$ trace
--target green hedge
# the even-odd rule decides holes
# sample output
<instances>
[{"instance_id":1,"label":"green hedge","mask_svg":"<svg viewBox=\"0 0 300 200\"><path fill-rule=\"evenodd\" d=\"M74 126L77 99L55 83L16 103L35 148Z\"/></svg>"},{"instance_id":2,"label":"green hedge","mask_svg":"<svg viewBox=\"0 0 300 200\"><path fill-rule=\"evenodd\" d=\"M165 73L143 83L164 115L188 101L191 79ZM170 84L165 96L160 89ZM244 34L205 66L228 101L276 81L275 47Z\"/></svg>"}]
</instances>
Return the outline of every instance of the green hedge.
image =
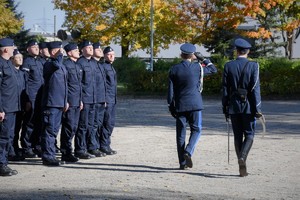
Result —
<instances>
[{"instance_id":1,"label":"green hedge","mask_svg":"<svg viewBox=\"0 0 300 200\"><path fill-rule=\"evenodd\" d=\"M150 71L146 70L146 63L137 58L123 58L121 59L117 59L114 64L118 75L118 83L124 86L124 93L135 94L139 93L144 94L166 94L168 86L168 72L172 65L181 61L178 58L173 60L167 60L159 59L154 62L154 71ZM261 59L257 60L260 65L260 73L261 89L262 95L269 96L267 95L294 96L300 96L300 60L290 60L282 58L271 58L269 59ZM218 67L218 73L204 78L204 89L203 94L214 95L219 95L221 92L221 83L223 67L228 60L219 56L212 56L211 60Z\"/></svg>"}]
</instances>

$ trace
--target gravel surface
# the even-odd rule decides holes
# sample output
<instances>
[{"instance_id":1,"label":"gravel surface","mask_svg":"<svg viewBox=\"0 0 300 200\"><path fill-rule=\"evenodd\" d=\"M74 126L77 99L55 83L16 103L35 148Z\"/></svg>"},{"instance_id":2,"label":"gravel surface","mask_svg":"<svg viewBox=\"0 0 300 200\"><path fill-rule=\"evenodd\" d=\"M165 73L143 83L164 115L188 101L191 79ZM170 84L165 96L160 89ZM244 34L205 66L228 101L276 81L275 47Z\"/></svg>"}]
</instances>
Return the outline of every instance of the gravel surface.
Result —
<instances>
[{"instance_id":1,"label":"gravel surface","mask_svg":"<svg viewBox=\"0 0 300 200\"><path fill-rule=\"evenodd\" d=\"M175 121L168 112L165 99L146 99L120 98L117 107L117 120L112 139L112 148L118 151L116 155L86 160L81 160L75 164L66 164L59 167L47 167L42 165L40 159L27 159L21 162L12 162L8 165L19 172L17 176L7 177L0 177L0 199L21 199L25 200L56 199L168 199L186 199L190 200L203 199L235 199L239 200L248 199L296 200L300 199L300 153L300 101L263 101L263 109L267 123L267 131L264 135L259 121L257 127L257 133L247 161L249 176L242 178L238 176L238 167L234 149L232 131L230 141L230 161L228 165L227 144L227 126L221 111L221 105L220 100L204 99L205 109L203 113L203 129L201 138L193 157L194 167L187 170L178 170L179 165L176 151L175 128Z\"/></svg>"}]
</instances>

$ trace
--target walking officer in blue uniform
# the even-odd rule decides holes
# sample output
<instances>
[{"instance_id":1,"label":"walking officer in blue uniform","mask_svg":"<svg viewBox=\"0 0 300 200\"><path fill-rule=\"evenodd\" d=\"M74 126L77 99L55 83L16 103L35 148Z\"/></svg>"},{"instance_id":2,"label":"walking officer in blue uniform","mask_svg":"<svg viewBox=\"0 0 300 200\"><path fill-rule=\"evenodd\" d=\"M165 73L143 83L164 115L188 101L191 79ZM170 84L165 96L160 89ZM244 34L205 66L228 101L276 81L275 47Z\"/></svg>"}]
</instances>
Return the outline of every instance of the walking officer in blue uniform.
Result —
<instances>
[{"instance_id":1,"label":"walking officer in blue uniform","mask_svg":"<svg viewBox=\"0 0 300 200\"><path fill-rule=\"evenodd\" d=\"M95 82L96 65L95 60L92 59L93 53L93 47L91 42L87 40L83 40L79 46L81 50L82 54L81 58L79 58L77 62L82 70L82 96L83 108L80 113L79 123L75 139L75 156L81 159L86 159L95 158L96 156L87 152L88 148L87 144L96 143L90 140L95 140L95 136L93 134L93 129L95 114L96 90L97 90Z\"/></svg>"},{"instance_id":2,"label":"walking officer in blue uniform","mask_svg":"<svg viewBox=\"0 0 300 200\"><path fill-rule=\"evenodd\" d=\"M72 154L73 150L72 145L72 141L76 133L78 125L79 120L80 112L83 107L83 104L81 100L82 96L82 85L81 87L82 72L79 65L78 66L77 61L80 57L80 53L77 44L73 43L68 43L64 48L69 58L63 62L66 68L68 73L68 77L67 81L68 85L68 93L67 100L69 107L67 111L63 113L61 133L61 138L60 136L61 143L60 148L62 155L61 160L67 162L77 162L79 159Z\"/></svg>"},{"instance_id":3,"label":"walking officer in blue uniform","mask_svg":"<svg viewBox=\"0 0 300 200\"><path fill-rule=\"evenodd\" d=\"M15 119L17 112L21 110L20 93L19 92L22 88L17 79L17 72L10 59L11 56L13 56L14 46L14 41L9 38L2 38L0 41L0 176L10 176L15 175L19 172L8 167L8 155L9 149L12 143L12 139L14 135Z\"/></svg>"},{"instance_id":4,"label":"walking officer in blue uniform","mask_svg":"<svg viewBox=\"0 0 300 200\"><path fill-rule=\"evenodd\" d=\"M247 176L246 160L249 152L252 146L255 133L256 119L262 116L261 111L261 100L259 74L259 64L253 61L249 61L247 57L250 51L251 44L242 38L239 38L234 41L237 53L237 57L235 60L227 62L224 67L222 83L223 94L222 101L223 109L226 119L230 117L232 123L232 127L234 135L234 144L239 166L239 172L241 177Z\"/></svg>"},{"instance_id":5,"label":"walking officer in blue uniform","mask_svg":"<svg viewBox=\"0 0 300 200\"><path fill-rule=\"evenodd\" d=\"M167 99L172 116L176 119L176 135L177 147L180 169L192 168L193 166L192 157L196 146L201 136L202 120L202 114L203 106L201 92L201 84L202 74L212 74L217 72L217 70L213 64L208 59L200 58L203 66L198 62L191 61L195 58L196 47L192 44L186 43L180 46L182 61L171 68L169 72L169 76L168 99ZM188 144L185 143L187 122L190 126L190 135Z\"/></svg>"},{"instance_id":6,"label":"walking officer in blue uniform","mask_svg":"<svg viewBox=\"0 0 300 200\"><path fill-rule=\"evenodd\" d=\"M103 57L103 52L100 45L100 42L95 42L97 43L93 43L93 47L94 51L92 59L94 60L96 65L95 74L96 93L95 112L94 125L93 130L93 134L92 134L95 138L95 140L89 140L88 145L87 143L88 148L88 152L96 156L97 157L102 157L107 155L105 153L100 151L100 135L99 130L102 126L104 118L104 114L106 105L106 79L104 70L101 64L101 60Z\"/></svg>"},{"instance_id":7,"label":"walking officer in blue uniform","mask_svg":"<svg viewBox=\"0 0 300 200\"><path fill-rule=\"evenodd\" d=\"M38 56L39 56L39 48L38 44L36 40L30 40L27 44L27 51L29 55L24 61L21 69L25 72L26 78L26 90L29 98L29 102L26 102L24 119L22 127L21 138L21 145L24 151L24 156L28 158L32 158L37 157L36 153L40 155L41 151L40 143L40 139L42 128L42 118L41 101L44 81L43 74L43 64ZM34 148L35 154L33 151Z\"/></svg>"},{"instance_id":8,"label":"walking officer in blue uniform","mask_svg":"<svg viewBox=\"0 0 300 200\"><path fill-rule=\"evenodd\" d=\"M62 114L68 110L67 96L68 92L67 81L67 70L63 63L63 53L62 43L58 41L48 43L48 47L50 55L50 60L45 63L44 68L44 73L43 73L45 82L44 87L42 103L43 113L43 130L41 139L42 149L42 157L43 165L50 166L59 166L61 163L56 157L55 141L61 125Z\"/></svg>"},{"instance_id":9,"label":"walking officer in blue uniform","mask_svg":"<svg viewBox=\"0 0 300 200\"><path fill-rule=\"evenodd\" d=\"M113 155L117 153L117 151L113 150L111 147L111 135L112 135L115 124L115 113L117 98L117 77L116 72L113 66L113 63L115 59L115 53L113 49L109 46L103 50L104 56L104 63L102 64L102 68L103 68L105 73L106 87L106 105L104 114L104 118L103 122L102 127L100 130L100 151L105 153L107 155Z\"/></svg>"}]
</instances>

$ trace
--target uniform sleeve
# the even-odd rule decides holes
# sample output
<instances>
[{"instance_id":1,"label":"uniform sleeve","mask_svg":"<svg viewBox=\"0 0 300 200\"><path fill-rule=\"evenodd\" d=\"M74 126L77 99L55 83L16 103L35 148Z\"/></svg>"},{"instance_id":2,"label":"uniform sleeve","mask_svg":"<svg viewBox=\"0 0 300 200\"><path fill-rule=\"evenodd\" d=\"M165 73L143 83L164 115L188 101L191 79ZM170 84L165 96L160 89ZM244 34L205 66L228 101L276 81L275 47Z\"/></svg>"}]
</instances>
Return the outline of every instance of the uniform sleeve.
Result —
<instances>
[{"instance_id":1,"label":"uniform sleeve","mask_svg":"<svg viewBox=\"0 0 300 200\"><path fill-rule=\"evenodd\" d=\"M251 90L251 97L252 102L250 103L254 104L251 106L255 106L255 110L256 114L257 112L261 113L261 99L260 86L259 69L259 64L257 63L255 63L254 72L252 77L251 78L251 83L252 87Z\"/></svg>"},{"instance_id":2,"label":"uniform sleeve","mask_svg":"<svg viewBox=\"0 0 300 200\"><path fill-rule=\"evenodd\" d=\"M2 91L1 93L2 89L3 88L1 88L0 89L0 112L4 112L2 104ZM1 87L2 87L2 83L3 73L3 69L2 71L3 67L1 64L0 69L0 87Z\"/></svg>"},{"instance_id":3,"label":"uniform sleeve","mask_svg":"<svg viewBox=\"0 0 300 200\"><path fill-rule=\"evenodd\" d=\"M205 67L203 67L204 73L204 75L207 75L217 73L217 69L213 63L208 59L205 59L203 62L203 63Z\"/></svg>"},{"instance_id":4,"label":"uniform sleeve","mask_svg":"<svg viewBox=\"0 0 300 200\"><path fill-rule=\"evenodd\" d=\"M227 77L228 71L228 69L225 63L223 74L222 77L222 103L223 107L225 107L229 105L229 90Z\"/></svg>"},{"instance_id":5,"label":"uniform sleeve","mask_svg":"<svg viewBox=\"0 0 300 200\"><path fill-rule=\"evenodd\" d=\"M172 74L171 76L171 69L169 72L169 80L168 91L168 95L167 100L168 104L171 104L173 100L174 96L173 83L171 79Z\"/></svg>"}]
</instances>

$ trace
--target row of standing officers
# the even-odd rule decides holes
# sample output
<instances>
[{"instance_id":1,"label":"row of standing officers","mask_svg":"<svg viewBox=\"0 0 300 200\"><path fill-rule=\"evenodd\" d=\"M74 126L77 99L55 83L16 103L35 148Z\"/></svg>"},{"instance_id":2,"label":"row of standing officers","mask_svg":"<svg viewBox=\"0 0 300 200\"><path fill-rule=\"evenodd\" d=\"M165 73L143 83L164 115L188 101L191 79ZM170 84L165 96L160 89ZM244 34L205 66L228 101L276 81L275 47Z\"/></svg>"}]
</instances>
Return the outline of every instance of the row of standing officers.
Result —
<instances>
[{"instance_id":1,"label":"row of standing officers","mask_svg":"<svg viewBox=\"0 0 300 200\"><path fill-rule=\"evenodd\" d=\"M14 161L23 160L27 158L34 158L38 156L42 158L43 165L50 166L59 166L63 162L76 162L80 159L87 159L117 154L111 147L111 136L115 123L116 89L117 85L116 72L112 64L115 58L114 50L108 46L102 51L100 43L95 43L85 40L78 45L74 43L70 43L63 47L61 42L57 41L39 44L34 40L28 41L27 46L28 57L22 62L23 57L14 45L14 41L9 38L1 38L0 43L0 158L0 176L9 176L17 174L17 171L12 169L7 166L9 160ZM57 145L56 136L61 129L60 146L61 160L56 159ZM64 52L68 58L64 59ZM74 137L74 151L72 143ZM19 139L22 148L19 147Z\"/></svg>"}]
</instances>

